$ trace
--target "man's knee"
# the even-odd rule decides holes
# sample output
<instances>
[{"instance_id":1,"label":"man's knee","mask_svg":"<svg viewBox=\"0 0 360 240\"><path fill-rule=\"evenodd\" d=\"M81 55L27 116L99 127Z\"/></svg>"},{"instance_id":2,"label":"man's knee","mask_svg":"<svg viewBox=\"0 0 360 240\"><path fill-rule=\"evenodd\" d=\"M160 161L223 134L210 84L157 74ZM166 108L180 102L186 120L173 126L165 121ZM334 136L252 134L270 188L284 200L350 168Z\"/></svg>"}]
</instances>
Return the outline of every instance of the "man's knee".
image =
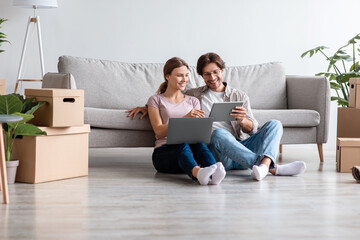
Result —
<instances>
[{"instance_id":1,"label":"man's knee","mask_svg":"<svg viewBox=\"0 0 360 240\"><path fill-rule=\"evenodd\" d=\"M282 123L278 120L271 120L267 122L269 128L273 130L273 131L280 132L282 133L283 131L283 127Z\"/></svg>"},{"instance_id":2,"label":"man's knee","mask_svg":"<svg viewBox=\"0 0 360 240\"><path fill-rule=\"evenodd\" d=\"M229 134L232 134L230 133L226 130L221 128L218 128L214 130L211 136L211 142L215 142L222 139Z\"/></svg>"}]
</instances>

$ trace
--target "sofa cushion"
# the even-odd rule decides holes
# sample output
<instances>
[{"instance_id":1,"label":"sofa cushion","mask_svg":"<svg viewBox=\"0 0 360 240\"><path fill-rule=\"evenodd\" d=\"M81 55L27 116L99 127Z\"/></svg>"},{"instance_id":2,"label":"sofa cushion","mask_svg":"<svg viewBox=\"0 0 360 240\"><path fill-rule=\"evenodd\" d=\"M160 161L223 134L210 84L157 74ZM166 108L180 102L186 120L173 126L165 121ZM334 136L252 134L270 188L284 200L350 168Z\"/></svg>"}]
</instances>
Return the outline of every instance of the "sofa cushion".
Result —
<instances>
[{"instance_id":1,"label":"sofa cushion","mask_svg":"<svg viewBox=\"0 0 360 240\"><path fill-rule=\"evenodd\" d=\"M160 84L164 81L163 74L163 68L164 64L147 63L124 63L116 61L101 60L95 59L67 56L60 56L58 64L58 69L60 73L71 73L75 78L77 88L85 90L85 107L112 109L128 109L137 106L143 106L151 95L154 95ZM233 67L226 67L224 74L224 79L232 87L246 92L250 98L252 107L260 109L282 109L287 107L285 74L282 64L277 62L245 66ZM188 85L189 88L204 86L204 80L196 73L196 69L192 66L190 69L190 81Z\"/></svg>"},{"instance_id":2,"label":"sofa cushion","mask_svg":"<svg viewBox=\"0 0 360 240\"><path fill-rule=\"evenodd\" d=\"M85 89L85 106L89 107L111 109L128 109L137 106L144 106L150 96L154 95L160 84L164 81L162 72L163 68L163 64L134 64L103 60L65 56L59 58L58 68L60 73L71 73L75 78L77 89Z\"/></svg>"},{"instance_id":3,"label":"sofa cushion","mask_svg":"<svg viewBox=\"0 0 360 240\"><path fill-rule=\"evenodd\" d=\"M283 127L314 127L320 125L320 115L317 111L311 110L298 109L286 110L263 110L253 109L253 113L260 126L264 125L268 121L273 119L278 120L283 123Z\"/></svg>"},{"instance_id":4,"label":"sofa cushion","mask_svg":"<svg viewBox=\"0 0 360 240\"><path fill-rule=\"evenodd\" d=\"M148 130L153 131L148 117L141 120L139 118L141 114L134 119L127 117L128 113L124 112L127 110L106 109L100 108L95 108L85 107L84 119L85 123L89 124L93 127L101 128L118 129L142 130Z\"/></svg>"},{"instance_id":5,"label":"sofa cushion","mask_svg":"<svg viewBox=\"0 0 360 240\"><path fill-rule=\"evenodd\" d=\"M106 109L85 107L85 123L98 128L118 129L139 130L146 130L153 131L148 117L140 120L138 115L135 120L127 117L128 113L124 112L127 110ZM284 127L316 127L320 122L320 116L318 112L313 110L304 110L300 109L294 110L258 110L254 109L253 112L255 117L261 126L267 121L274 119L281 121Z\"/></svg>"}]
</instances>

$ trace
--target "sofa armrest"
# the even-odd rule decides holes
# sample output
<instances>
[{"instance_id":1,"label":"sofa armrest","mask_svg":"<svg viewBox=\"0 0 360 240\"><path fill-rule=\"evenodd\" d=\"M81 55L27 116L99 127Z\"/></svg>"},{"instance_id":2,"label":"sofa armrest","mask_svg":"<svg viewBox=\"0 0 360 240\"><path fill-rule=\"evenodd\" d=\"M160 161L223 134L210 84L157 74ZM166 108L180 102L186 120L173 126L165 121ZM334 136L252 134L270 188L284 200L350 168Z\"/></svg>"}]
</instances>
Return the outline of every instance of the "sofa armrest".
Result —
<instances>
[{"instance_id":1,"label":"sofa armrest","mask_svg":"<svg viewBox=\"0 0 360 240\"><path fill-rule=\"evenodd\" d=\"M309 109L317 111L320 115L320 123L317 127L317 143L326 143L328 138L329 125L330 111L330 86L329 82L326 77L304 76L286 76L286 80L287 102L288 109Z\"/></svg>"}]
</instances>

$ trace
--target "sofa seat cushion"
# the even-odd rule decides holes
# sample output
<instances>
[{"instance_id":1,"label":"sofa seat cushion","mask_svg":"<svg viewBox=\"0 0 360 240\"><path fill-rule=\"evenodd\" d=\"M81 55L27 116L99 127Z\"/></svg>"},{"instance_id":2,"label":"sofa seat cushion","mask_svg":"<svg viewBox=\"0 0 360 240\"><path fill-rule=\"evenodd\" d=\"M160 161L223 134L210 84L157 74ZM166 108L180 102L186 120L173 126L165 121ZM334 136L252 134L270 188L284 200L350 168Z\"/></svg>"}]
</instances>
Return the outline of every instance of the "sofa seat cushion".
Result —
<instances>
[{"instance_id":1,"label":"sofa seat cushion","mask_svg":"<svg viewBox=\"0 0 360 240\"><path fill-rule=\"evenodd\" d=\"M259 123L259 126L261 126L270 120L279 120L283 125L283 127L317 127L320 123L320 114L316 111L312 110L298 109L291 109L281 110L283 109L265 110L253 109L253 113L256 119Z\"/></svg>"},{"instance_id":2,"label":"sofa seat cushion","mask_svg":"<svg viewBox=\"0 0 360 240\"><path fill-rule=\"evenodd\" d=\"M145 119L140 120L138 115L134 120L126 116L129 114L125 112L126 110L109 109L95 108L85 107L85 123L89 124L93 127L101 128L116 129L146 130L153 131L148 117L144 118Z\"/></svg>"}]
</instances>

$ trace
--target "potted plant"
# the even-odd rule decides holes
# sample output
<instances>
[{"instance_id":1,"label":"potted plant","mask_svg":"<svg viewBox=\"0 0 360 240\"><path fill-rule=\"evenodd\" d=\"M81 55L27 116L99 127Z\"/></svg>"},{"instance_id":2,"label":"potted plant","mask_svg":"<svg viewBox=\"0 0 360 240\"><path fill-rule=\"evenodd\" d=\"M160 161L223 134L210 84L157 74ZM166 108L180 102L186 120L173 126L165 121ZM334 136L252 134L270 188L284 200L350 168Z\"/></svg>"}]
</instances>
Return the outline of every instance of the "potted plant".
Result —
<instances>
[{"instance_id":1,"label":"potted plant","mask_svg":"<svg viewBox=\"0 0 360 240\"><path fill-rule=\"evenodd\" d=\"M46 133L34 125L26 123L34 117L33 113L45 102L34 102L34 98L24 99L22 95L16 94L9 94L0 96L0 114L14 115L23 117L23 120L17 122L7 123L3 123L3 128L5 135L5 155L7 167L8 179L8 183L14 183L15 181L16 170L20 160L12 160L12 155L13 145L16 138L20 136L31 136L46 135Z\"/></svg>"},{"instance_id":2,"label":"potted plant","mask_svg":"<svg viewBox=\"0 0 360 240\"><path fill-rule=\"evenodd\" d=\"M329 63L328 67L326 72L322 72L315 74L318 76L324 75L329 79L330 83L330 88L336 90L336 96L332 96L331 99L333 101L337 101L338 105L344 107L348 107L349 101L349 78L360 77L360 70L359 61L356 60L356 56L360 53L360 49L359 45L360 39L360 33L348 41L347 44L341 47L332 55L327 55L324 50L329 48L325 46L320 46L309 50L305 52L301 55L302 58L308 55L311 57L316 54L322 54ZM351 52L351 56L346 52L350 50Z\"/></svg>"},{"instance_id":3,"label":"potted plant","mask_svg":"<svg viewBox=\"0 0 360 240\"><path fill-rule=\"evenodd\" d=\"M0 32L0 48L4 42L11 43L7 40L6 39L7 35L2 32ZM0 94L5 94L5 79L0 79ZM0 18L0 29L2 28L1 24L9 19ZM6 51L0 49L0 53Z\"/></svg>"},{"instance_id":4,"label":"potted plant","mask_svg":"<svg viewBox=\"0 0 360 240\"><path fill-rule=\"evenodd\" d=\"M5 42L10 43L8 40L6 40L7 35L1 32L0 33L0 47L3 45L1 44ZM8 20L9 19L0 18L0 29L2 28L1 25L2 23ZM0 48L0 53L5 51L6 50L1 50Z\"/></svg>"}]
</instances>

